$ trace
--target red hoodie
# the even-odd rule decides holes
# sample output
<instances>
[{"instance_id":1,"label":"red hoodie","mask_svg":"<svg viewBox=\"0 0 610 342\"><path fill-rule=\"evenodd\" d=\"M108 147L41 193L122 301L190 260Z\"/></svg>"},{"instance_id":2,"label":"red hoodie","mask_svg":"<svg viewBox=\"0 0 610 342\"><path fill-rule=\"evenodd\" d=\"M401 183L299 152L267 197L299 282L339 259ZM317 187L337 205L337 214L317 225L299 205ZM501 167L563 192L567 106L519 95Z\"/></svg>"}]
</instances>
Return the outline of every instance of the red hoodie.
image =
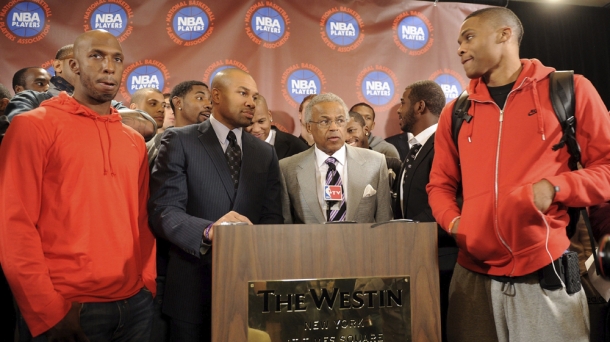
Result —
<instances>
[{"instance_id":1,"label":"red hoodie","mask_svg":"<svg viewBox=\"0 0 610 342\"><path fill-rule=\"evenodd\" d=\"M575 76L576 137L582 151L581 163L586 168L572 173L568 166L569 153L566 147L554 152L551 147L558 143L562 136L560 124L553 110L549 94L549 74L555 69L543 66L538 60L523 60L523 68L507 100L503 112L493 101L482 79L472 79L468 89L471 101L469 113L473 118L470 123L464 122L458 137L459 155L451 134L451 118L454 102L448 104L442 112L435 140L435 156L427 189L434 217L446 229L454 218L461 215L457 241L460 248L458 263L471 271L499 276L520 276L536 271L560 256L569 246L565 228L569 221L565 207L582 207L600 203L610 199L610 122L608 111L592 84L580 75ZM559 189L550 208L543 214L534 206L532 184L545 178ZM456 187L462 181L464 202L461 212L456 203Z\"/></svg>"},{"instance_id":2,"label":"red hoodie","mask_svg":"<svg viewBox=\"0 0 610 342\"><path fill-rule=\"evenodd\" d=\"M147 155L143 139L137 132L121 123L121 116L113 109L110 115L101 116L63 92L57 97L43 102L39 108L14 118L0 148L0 261L22 314L33 335L39 335L55 325L67 314L71 302L106 302L124 299L133 296L144 286L155 294L155 240L147 224L148 170Z\"/></svg>"}]
</instances>

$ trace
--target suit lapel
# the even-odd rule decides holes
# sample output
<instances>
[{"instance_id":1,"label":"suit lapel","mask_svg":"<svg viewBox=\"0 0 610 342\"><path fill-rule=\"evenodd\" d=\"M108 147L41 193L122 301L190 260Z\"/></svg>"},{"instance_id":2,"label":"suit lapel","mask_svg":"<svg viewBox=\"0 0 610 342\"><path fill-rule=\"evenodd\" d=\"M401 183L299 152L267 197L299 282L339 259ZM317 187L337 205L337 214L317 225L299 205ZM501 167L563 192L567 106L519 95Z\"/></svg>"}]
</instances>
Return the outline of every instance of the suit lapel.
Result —
<instances>
[{"instance_id":1,"label":"suit lapel","mask_svg":"<svg viewBox=\"0 0 610 342\"><path fill-rule=\"evenodd\" d=\"M219 141L215 132L212 127L210 122L207 120L199 125L198 130L200 133L198 137L204 148L210 157L217 171L223 185L232 202L234 201L235 195L234 185L230 175L226 159Z\"/></svg>"},{"instance_id":2,"label":"suit lapel","mask_svg":"<svg viewBox=\"0 0 610 342\"><path fill-rule=\"evenodd\" d=\"M308 153L307 157L303 158L297 169L297 178L299 187L312 214L321 222L325 222L326 218L321 208L317 191L319 187L316 180L316 171L315 169L316 165L314 149L310 149L305 153Z\"/></svg>"},{"instance_id":3,"label":"suit lapel","mask_svg":"<svg viewBox=\"0 0 610 342\"><path fill-rule=\"evenodd\" d=\"M370 173L366 169L366 161L358 152L358 148L353 147L346 144L347 175L348 189L347 207L346 220L354 221L355 215L358 211L358 207L364 193L364 190L367 184L367 177Z\"/></svg>"}]
</instances>

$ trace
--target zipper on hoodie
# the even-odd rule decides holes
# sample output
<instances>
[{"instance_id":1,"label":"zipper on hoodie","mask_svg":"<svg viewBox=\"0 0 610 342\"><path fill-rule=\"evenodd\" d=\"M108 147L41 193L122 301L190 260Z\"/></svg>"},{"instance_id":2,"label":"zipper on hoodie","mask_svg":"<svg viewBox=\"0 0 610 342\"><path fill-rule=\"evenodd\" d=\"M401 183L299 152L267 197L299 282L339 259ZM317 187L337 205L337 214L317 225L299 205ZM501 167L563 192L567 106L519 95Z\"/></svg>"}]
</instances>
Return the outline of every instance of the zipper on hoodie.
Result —
<instances>
[{"instance_id":1,"label":"zipper on hoodie","mask_svg":"<svg viewBox=\"0 0 610 342\"><path fill-rule=\"evenodd\" d=\"M509 252L512 258L515 259L511 248L501 235L499 229L498 214L499 176L499 167L500 147L502 132L503 123L504 111L511 95L517 90L519 90L528 79L526 76L518 87L510 91L508 95L504 104L503 108L501 108L493 101L481 101L473 100L474 102L483 103L491 103L497 107L500 113L499 120L499 130L497 144L494 177L494 229L497 236L500 240L504 246ZM514 272L515 266L514 262L509 276L512 276Z\"/></svg>"}]
</instances>

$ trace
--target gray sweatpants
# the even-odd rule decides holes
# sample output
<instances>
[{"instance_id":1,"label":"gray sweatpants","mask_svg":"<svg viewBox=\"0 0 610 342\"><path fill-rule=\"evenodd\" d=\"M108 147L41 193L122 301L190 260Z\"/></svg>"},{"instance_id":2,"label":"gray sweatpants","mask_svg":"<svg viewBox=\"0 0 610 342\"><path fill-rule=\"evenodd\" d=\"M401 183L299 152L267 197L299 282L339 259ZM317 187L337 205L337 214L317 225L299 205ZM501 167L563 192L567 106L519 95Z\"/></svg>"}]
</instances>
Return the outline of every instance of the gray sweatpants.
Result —
<instances>
[{"instance_id":1,"label":"gray sweatpants","mask_svg":"<svg viewBox=\"0 0 610 342\"><path fill-rule=\"evenodd\" d=\"M589 340L589 317L586 296L583 290L575 294L569 295L562 289L551 291L540 288L537 274L530 275L513 284L499 282L484 275L472 272L456 264L449 292L448 325L448 341L483 341L517 342L526 341L561 341L572 342Z\"/></svg>"}]
</instances>

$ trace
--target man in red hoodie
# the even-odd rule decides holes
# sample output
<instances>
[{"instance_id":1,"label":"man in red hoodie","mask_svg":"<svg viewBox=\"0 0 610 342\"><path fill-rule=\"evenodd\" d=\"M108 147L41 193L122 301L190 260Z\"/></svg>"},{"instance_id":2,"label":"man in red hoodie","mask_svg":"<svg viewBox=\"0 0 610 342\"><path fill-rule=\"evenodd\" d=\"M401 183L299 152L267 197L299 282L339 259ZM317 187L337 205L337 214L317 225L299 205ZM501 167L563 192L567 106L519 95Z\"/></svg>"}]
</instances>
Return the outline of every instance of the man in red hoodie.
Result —
<instances>
[{"instance_id":1,"label":"man in red hoodie","mask_svg":"<svg viewBox=\"0 0 610 342\"><path fill-rule=\"evenodd\" d=\"M110 104L118 90L123 69L123 53L117 38L105 31L89 31L79 36L74 43L74 58L70 60L70 67L78 77L72 97L63 92L31 111L15 117L0 149L0 261L20 311L19 333L22 341L31 335L35 341L147 341L150 332L155 284L155 240L147 224L148 166L144 140L136 131L121 123L121 117Z\"/></svg>"},{"instance_id":2,"label":"man in red hoodie","mask_svg":"<svg viewBox=\"0 0 610 342\"><path fill-rule=\"evenodd\" d=\"M475 11L464 20L458 36L458 53L470 82L468 89L471 105L468 114L472 116L470 122L464 121L458 136L458 146L454 143L451 130L454 102L445 107L441 115L435 141L436 152L427 189L433 214L439 224L456 238L460 250L449 294L448 335L450 341L588 341L589 321L586 297L583 291L568 294L562 281L557 289L550 289L543 283L555 280L561 271L551 263L560 258L570 245L565 228L569 221L565 208L589 206L610 200L610 122L607 109L591 83L580 75L575 76L576 137L582 151L582 170L571 172L568 165L569 153L566 147L555 151L551 148L562 138L562 131L549 97L549 75L554 69L543 65L536 59L519 59L519 46L523 32L522 25L513 12L505 8L496 7ZM460 183L463 189L463 207L458 207L455 196Z\"/></svg>"}]
</instances>

